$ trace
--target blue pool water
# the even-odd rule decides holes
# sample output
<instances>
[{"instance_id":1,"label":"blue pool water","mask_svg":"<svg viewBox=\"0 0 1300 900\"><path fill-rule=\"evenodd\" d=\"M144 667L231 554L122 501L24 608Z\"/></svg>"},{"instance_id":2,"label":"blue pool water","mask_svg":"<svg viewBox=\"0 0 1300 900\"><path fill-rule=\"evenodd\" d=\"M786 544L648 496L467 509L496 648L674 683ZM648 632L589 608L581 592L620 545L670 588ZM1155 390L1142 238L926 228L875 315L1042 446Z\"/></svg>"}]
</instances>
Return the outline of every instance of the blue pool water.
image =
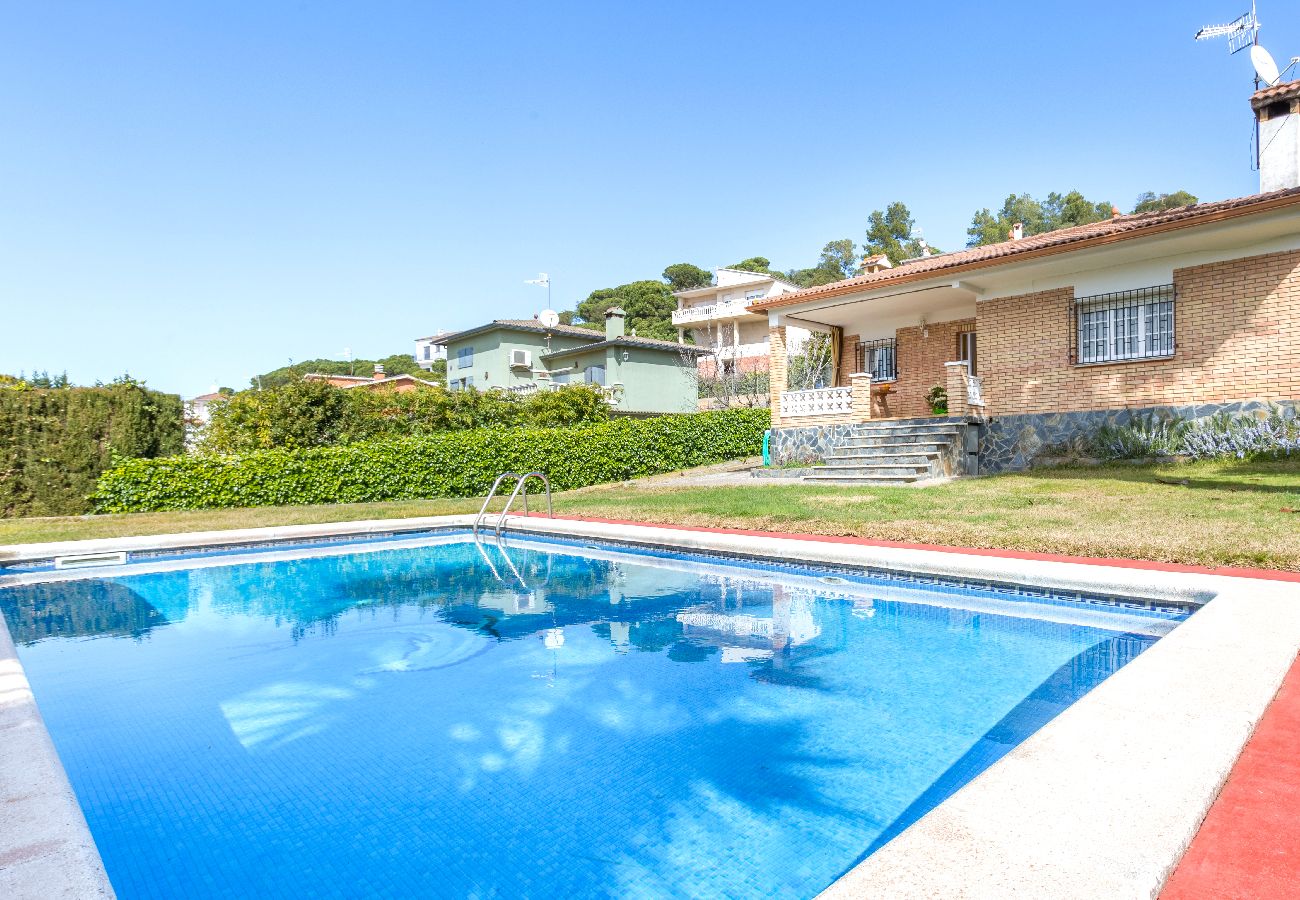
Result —
<instances>
[{"instance_id":1,"label":"blue pool water","mask_svg":"<svg viewBox=\"0 0 1300 900\"><path fill-rule=\"evenodd\" d=\"M417 546L375 546L274 561L228 557L199 567L128 574L103 570L83 579L0 588L0 607L120 897L811 897L1147 647L1183 617L1180 613L1026 597L994 591L536 541L499 548L452 535Z\"/></svg>"}]
</instances>

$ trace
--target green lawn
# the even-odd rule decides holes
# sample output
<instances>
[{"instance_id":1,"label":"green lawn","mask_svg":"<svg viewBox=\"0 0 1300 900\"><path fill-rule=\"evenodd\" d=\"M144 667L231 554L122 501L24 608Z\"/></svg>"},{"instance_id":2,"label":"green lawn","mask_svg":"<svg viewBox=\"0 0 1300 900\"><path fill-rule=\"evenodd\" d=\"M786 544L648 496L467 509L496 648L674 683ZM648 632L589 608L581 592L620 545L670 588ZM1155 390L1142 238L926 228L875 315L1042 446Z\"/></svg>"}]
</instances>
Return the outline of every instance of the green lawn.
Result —
<instances>
[{"instance_id":1,"label":"green lawn","mask_svg":"<svg viewBox=\"0 0 1300 900\"><path fill-rule=\"evenodd\" d=\"M697 486L666 483L608 485L556 494L556 513L663 523L856 536L903 541L1218 565L1238 565L1300 570L1300 463L1221 463L1064 469L959 481L927 488L863 488L770 483L756 479L752 486ZM0 520L0 542L12 543L257 526L474 512L480 500L448 500L79 517ZM1157 479L1186 481L1170 485Z\"/></svg>"}]
</instances>

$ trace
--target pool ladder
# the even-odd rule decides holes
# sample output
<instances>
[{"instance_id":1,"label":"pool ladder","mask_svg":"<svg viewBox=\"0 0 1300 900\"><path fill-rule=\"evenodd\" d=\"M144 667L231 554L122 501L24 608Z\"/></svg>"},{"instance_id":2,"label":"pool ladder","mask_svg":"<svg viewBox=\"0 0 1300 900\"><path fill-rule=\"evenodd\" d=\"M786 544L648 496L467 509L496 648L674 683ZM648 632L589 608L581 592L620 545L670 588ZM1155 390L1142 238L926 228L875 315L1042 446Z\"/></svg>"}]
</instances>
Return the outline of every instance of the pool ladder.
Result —
<instances>
[{"instance_id":1,"label":"pool ladder","mask_svg":"<svg viewBox=\"0 0 1300 900\"><path fill-rule=\"evenodd\" d=\"M476 537L487 512L488 505L495 495L502 482L509 478L516 478L516 484L495 524L495 533L499 538L507 514L517 496L523 493L524 514L528 515L528 497L526 486L529 479L536 478L541 480L545 488L548 517L553 518L553 511L549 481L546 475L538 470L521 475L513 472L504 472L496 478L473 524L473 533Z\"/></svg>"}]
</instances>

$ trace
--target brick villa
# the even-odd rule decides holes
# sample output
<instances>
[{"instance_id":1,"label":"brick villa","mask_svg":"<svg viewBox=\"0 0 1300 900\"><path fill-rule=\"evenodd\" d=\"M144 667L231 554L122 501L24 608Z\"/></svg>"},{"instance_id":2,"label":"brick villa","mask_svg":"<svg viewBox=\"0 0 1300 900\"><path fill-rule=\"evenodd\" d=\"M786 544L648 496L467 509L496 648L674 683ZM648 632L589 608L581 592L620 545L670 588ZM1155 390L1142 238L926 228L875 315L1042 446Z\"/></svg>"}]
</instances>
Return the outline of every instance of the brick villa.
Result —
<instances>
[{"instance_id":1,"label":"brick villa","mask_svg":"<svg viewBox=\"0 0 1300 900\"><path fill-rule=\"evenodd\" d=\"M773 296L748 307L768 316L774 462L837 456L847 467L814 476L837 481L887 480L900 475L975 473L1025 467L1046 449L1104 425L1151 414L1188 417L1277 406L1293 407L1300 396L1300 80L1257 91L1250 100L1261 127L1261 194L1109 220L950 253L921 257L836 283ZM834 384L818 390L786 391L788 335L793 327L831 333L835 349ZM925 395L938 385L948 392L948 417L933 419ZM880 444L893 452L865 451ZM898 422L925 415L926 422Z\"/></svg>"}]
</instances>

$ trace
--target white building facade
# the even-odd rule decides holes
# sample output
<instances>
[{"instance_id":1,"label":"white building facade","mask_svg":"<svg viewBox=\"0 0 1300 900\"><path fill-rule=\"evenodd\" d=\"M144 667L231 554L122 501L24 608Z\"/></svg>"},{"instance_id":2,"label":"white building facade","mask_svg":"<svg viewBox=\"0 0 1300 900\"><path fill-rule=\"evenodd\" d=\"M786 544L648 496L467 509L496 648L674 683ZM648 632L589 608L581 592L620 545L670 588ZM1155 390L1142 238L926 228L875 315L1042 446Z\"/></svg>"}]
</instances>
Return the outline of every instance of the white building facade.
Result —
<instances>
[{"instance_id":1,"label":"white building facade","mask_svg":"<svg viewBox=\"0 0 1300 900\"><path fill-rule=\"evenodd\" d=\"M689 334L697 345L711 349L714 355L699 358L700 377L711 377L718 366L735 371L766 371L769 364L769 333L766 314L751 311L750 306L800 289L795 285L770 275L720 267L715 272L714 285L675 292L679 308L671 316L682 343ZM801 345L809 333L793 327L787 339L794 346Z\"/></svg>"},{"instance_id":2,"label":"white building facade","mask_svg":"<svg viewBox=\"0 0 1300 900\"><path fill-rule=\"evenodd\" d=\"M440 339L448 333L444 330L439 330L436 334L426 337L416 339L415 344L414 359L422 369L429 370L433 367L434 361L447 359L447 351L445 345L439 344Z\"/></svg>"}]
</instances>

